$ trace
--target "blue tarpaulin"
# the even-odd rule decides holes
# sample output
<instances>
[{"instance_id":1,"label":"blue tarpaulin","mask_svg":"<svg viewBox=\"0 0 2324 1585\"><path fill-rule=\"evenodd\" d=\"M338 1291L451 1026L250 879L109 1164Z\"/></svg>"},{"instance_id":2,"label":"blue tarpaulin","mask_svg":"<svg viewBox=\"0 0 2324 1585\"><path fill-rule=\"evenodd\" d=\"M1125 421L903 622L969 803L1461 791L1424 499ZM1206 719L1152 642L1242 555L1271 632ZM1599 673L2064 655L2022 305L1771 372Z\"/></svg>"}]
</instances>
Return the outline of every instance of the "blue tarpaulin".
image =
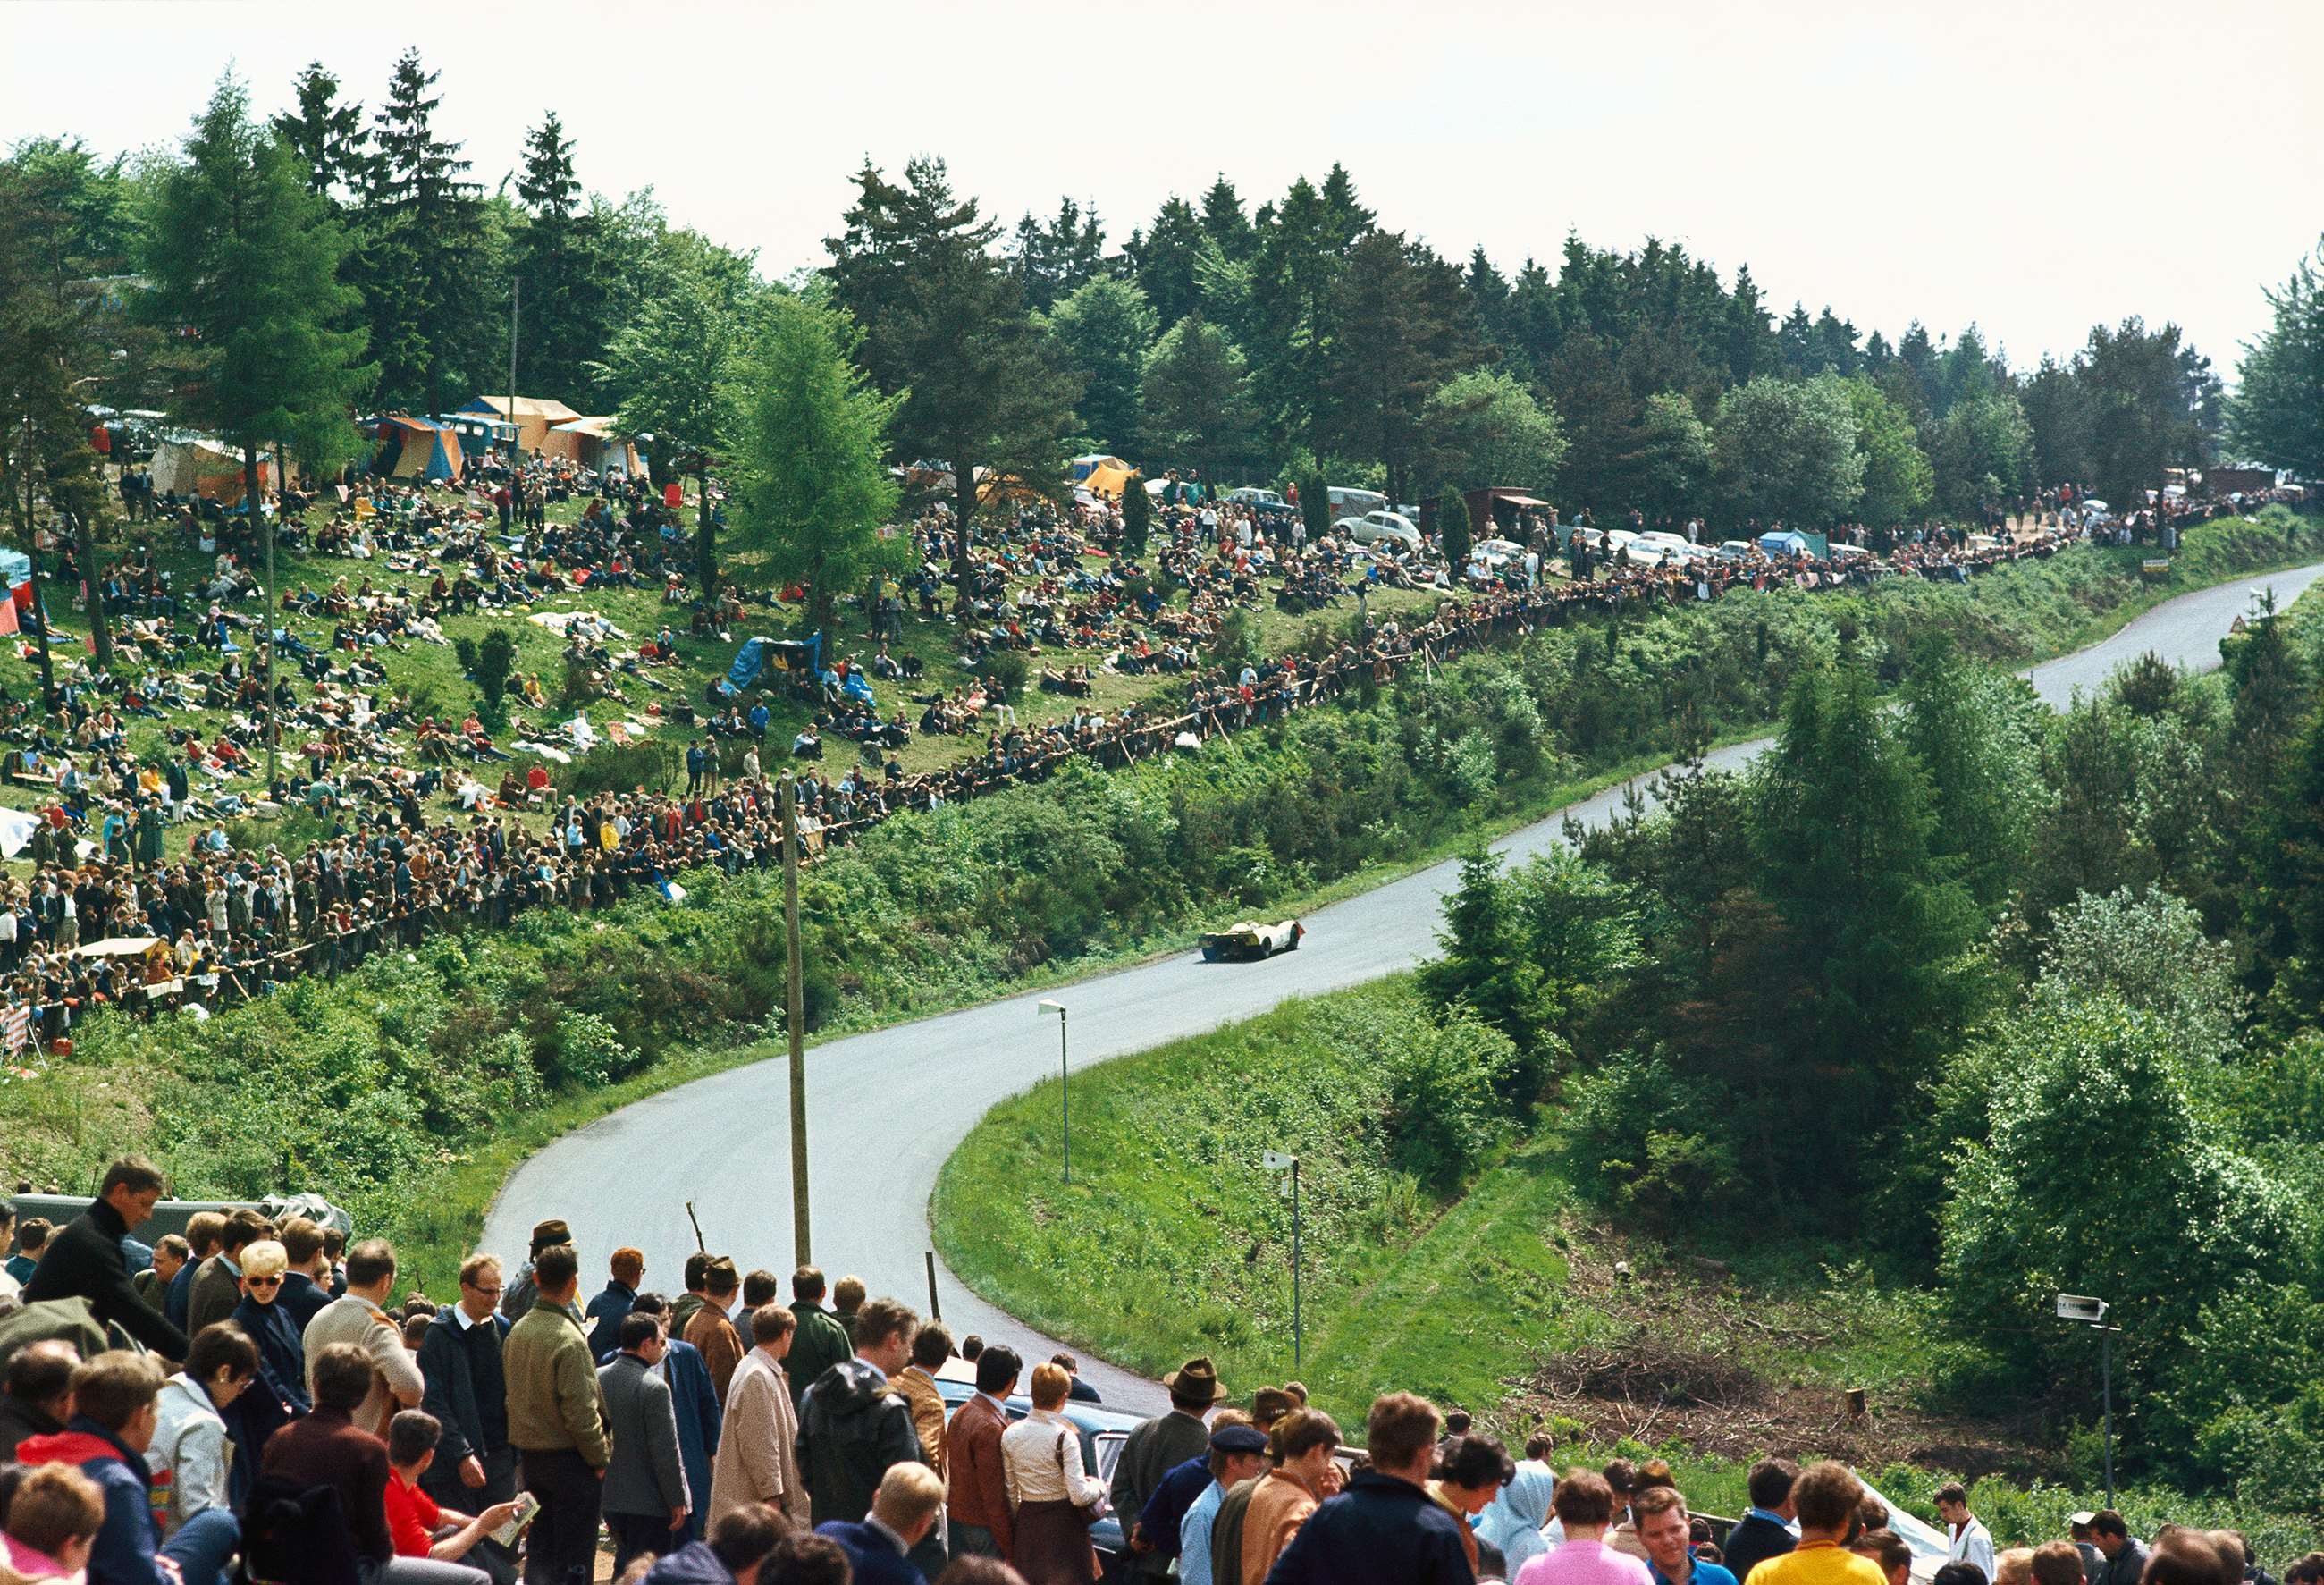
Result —
<instances>
[{"instance_id":1,"label":"blue tarpaulin","mask_svg":"<svg viewBox=\"0 0 2324 1585\"><path fill-rule=\"evenodd\" d=\"M744 643L729 669L728 681L735 689L752 687L770 668L777 672L817 674L820 669L821 636L819 632L804 640L779 640L757 635Z\"/></svg>"},{"instance_id":2,"label":"blue tarpaulin","mask_svg":"<svg viewBox=\"0 0 2324 1585\"><path fill-rule=\"evenodd\" d=\"M1782 557L1813 551L1807 537L1796 531L1785 530L1761 534L1757 542L1761 549L1771 556Z\"/></svg>"}]
</instances>

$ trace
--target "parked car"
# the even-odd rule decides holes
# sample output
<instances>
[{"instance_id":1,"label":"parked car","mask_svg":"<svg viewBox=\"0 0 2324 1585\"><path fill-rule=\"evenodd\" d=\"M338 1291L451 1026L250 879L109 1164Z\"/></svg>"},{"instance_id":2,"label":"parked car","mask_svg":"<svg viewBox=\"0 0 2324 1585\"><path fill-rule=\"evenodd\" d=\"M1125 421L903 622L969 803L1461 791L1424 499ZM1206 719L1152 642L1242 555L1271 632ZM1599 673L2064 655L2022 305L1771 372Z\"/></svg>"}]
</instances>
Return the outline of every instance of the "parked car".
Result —
<instances>
[{"instance_id":1,"label":"parked car","mask_svg":"<svg viewBox=\"0 0 2324 1585\"><path fill-rule=\"evenodd\" d=\"M1225 931L1207 933L1200 940L1204 962L1260 961L1281 953L1296 951L1305 932L1300 921L1292 919L1266 924L1246 921L1237 923Z\"/></svg>"},{"instance_id":2,"label":"parked car","mask_svg":"<svg viewBox=\"0 0 2324 1585\"><path fill-rule=\"evenodd\" d=\"M1254 506L1285 507L1288 504L1277 492L1264 488L1246 486L1238 488L1227 493L1227 501Z\"/></svg>"},{"instance_id":3,"label":"parked car","mask_svg":"<svg viewBox=\"0 0 2324 1585\"><path fill-rule=\"evenodd\" d=\"M1612 561L1619 552L1631 565L1652 567L1660 566L1665 558L1662 549L1637 533L1626 530L1608 530L1601 536L1603 548L1609 559Z\"/></svg>"},{"instance_id":4,"label":"parked car","mask_svg":"<svg viewBox=\"0 0 2324 1585\"><path fill-rule=\"evenodd\" d=\"M1751 541L1740 539L1731 539L1720 543L1714 554L1722 558L1739 561L1748 559L1756 548Z\"/></svg>"},{"instance_id":5,"label":"parked car","mask_svg":"<svg viewBox=\"0 0 2324 1585\"><path fill-rule=\"evenodd\" d=\"M1409 550L1418 550L1423 539L1417 528L1404 515L1384 510L1370 511L1359 517L1343 517L1334 523L1334 530L1348 534L1357 544L1371 544L1385 540L1395 540Z\"/></svg>"},{"instance_id":6,"label":"parked car","mask_svg":"<svg viewBox=\"0 0 2324 1585\"><path fill-rule=\"evenodd\" d=\"M1702 548L1675 533L1661 530L1654 530L1638 535L1639 542L1654 546L1662 551L1665 559L1675 565L1684 566L1702 556Z\"/></svg>"}]
</instances>

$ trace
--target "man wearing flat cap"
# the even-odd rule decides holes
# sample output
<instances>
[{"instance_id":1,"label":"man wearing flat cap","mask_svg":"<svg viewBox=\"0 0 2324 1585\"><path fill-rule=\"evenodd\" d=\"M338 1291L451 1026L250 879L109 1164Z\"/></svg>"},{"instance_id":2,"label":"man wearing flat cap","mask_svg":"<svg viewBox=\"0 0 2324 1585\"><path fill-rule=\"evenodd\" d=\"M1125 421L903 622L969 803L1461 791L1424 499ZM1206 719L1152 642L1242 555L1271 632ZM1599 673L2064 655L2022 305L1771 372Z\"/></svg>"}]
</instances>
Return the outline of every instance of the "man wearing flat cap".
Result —
<instances>
[{"instance_id":1,"label":"man wearing flat cap","mask_svg":"<svg viewBox=\"0 0 2324 1585\"><path fill-rule=\"evenodd\" d=\"M1204 1419L1222 1392L1213 1364L1206 1358L1195 1358L1163 1379L1173 1406L1167 1414L1148 1421L1130 1433L1118 1462L1110 1494L1114 1511L1128 1520L1141 1516L1168 1473L1186 1462L1208 1457L1211 1435ZM1166 1579L1175 1548L1166 1553L1163 1538L1134 1528L1129 1544L1131 1555L1130 1577L1134 1580Z\"/></svg>"},{"instance_id":2,"label":"man wearing flat cap","mask_svg":"<svg viewBox=\"0 0 2324 1585\"><path fill-rule=\"evenodd\" d=\"M1181 1580L1209 1573L1212 1523L1229 1487L1257 1475L1264 1467L1267 1438L1242 1410L1230 1408L1219 1411L1212 1426L1206 1452L1169 1470L1137 1520L1138 1532L1152 1541L1154 1551L1139 1558L1159 1560L1166 1570L1175 1562Z\"/></svg>"}]
</instances>

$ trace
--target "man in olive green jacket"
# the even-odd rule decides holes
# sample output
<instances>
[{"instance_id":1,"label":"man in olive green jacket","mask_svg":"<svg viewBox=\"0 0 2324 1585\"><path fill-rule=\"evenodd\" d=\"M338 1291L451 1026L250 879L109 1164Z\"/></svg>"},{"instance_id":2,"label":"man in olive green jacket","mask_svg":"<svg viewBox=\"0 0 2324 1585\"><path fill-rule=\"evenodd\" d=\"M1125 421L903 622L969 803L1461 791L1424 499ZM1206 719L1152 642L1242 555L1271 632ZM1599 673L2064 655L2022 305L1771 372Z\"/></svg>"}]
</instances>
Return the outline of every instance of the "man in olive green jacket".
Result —
<instances>
[{"instance_id":1,"label":"man in olive green jacket","mask_svg":"<svg viewBox=\"0 0 2324 1585\"><path fill-rule=\"evenodd\" d=\"M801 1266L792 1278L795 1300L790 1307L798 1323L786 1364L795 1409L811 1386L832 1366L854 1357L854 1345L835 1314L821 1306L827 1288L823 1273L812 1267Z\"/></svg>"},{"instance_id":2,"label":"man in olive green jacket","mask_svg":"<svg viewBox=\"0 0 2324 1585\"><path fill-rule=\"evenodd\" d=\"M528 1585L567 1585L576 1569L585 1582L594 1571L604 1473L612 1454L604 1403L585 1333L570 1307L580 1283L578 1257L569 1244L538 1251L533 1268L540 1299L511 1330L503 1344L509 1442L521 1455L522 1484L542 1505L530 1532L525 1578Z\"/></svg>"}]
</instances>

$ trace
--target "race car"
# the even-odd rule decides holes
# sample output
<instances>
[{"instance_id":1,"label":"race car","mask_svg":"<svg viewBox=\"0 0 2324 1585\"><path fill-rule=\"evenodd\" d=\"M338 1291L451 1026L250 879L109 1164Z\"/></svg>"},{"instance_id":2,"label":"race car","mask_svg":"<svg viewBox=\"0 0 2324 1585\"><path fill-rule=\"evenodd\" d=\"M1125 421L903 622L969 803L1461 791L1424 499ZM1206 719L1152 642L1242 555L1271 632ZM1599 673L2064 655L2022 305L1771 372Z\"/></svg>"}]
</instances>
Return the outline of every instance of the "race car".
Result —
<instances>
[{"instance_id":1,"label":"race car","mask_svg":"<svg viewBox=\"0 0 2324 1585\"><path fill-rule=\"evenodd\" d=\"M1204 935L1200 941L1204 962L1259 961L1283 952L1296 951L1305 932L1300 921L1295 919L1268 924L1241 921L1225 930Z\"/></svg>"}]
</instances>

